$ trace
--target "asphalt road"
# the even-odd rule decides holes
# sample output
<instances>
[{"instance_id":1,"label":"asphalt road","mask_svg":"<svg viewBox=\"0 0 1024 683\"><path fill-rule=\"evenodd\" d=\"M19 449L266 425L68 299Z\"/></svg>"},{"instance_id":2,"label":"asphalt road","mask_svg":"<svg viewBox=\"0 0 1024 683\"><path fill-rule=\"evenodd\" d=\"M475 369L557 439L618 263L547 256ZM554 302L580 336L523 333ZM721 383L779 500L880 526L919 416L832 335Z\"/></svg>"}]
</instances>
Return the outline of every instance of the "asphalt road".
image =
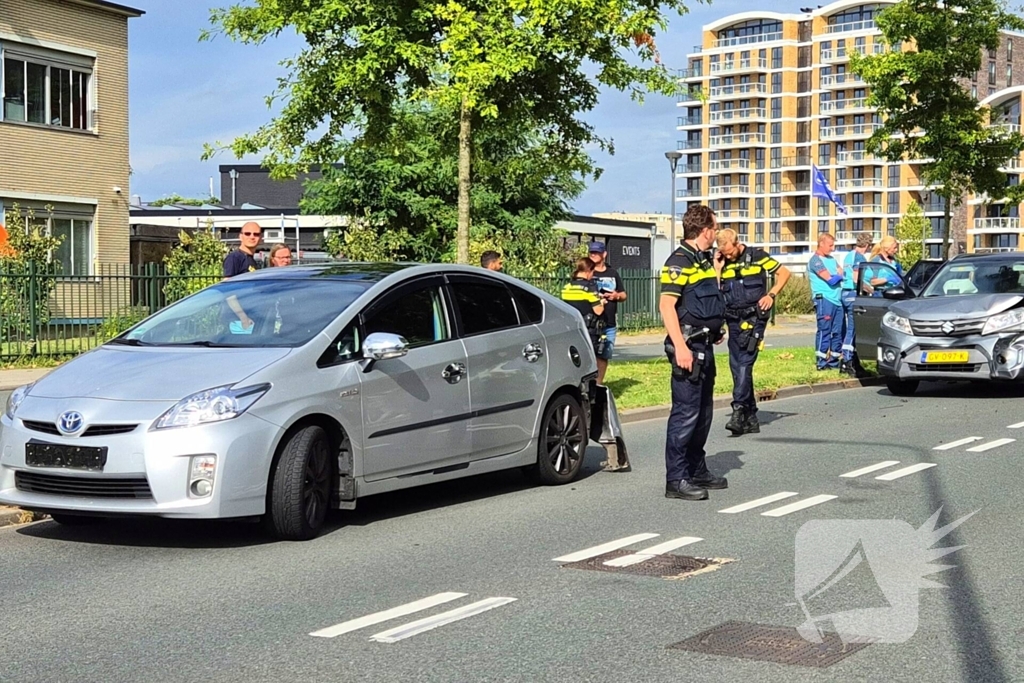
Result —
<instances>
[{"instance_id":1,"label":"asphalt road","mask_svg":"<svg viewBox=\"0 0 1024 683\"><path fill-rule=\"evenodd\" d=\"M639 360L664 357L663 344L649 344L627 345L619 344L614 351L614 360ZM765 348L796 347L802 347L813 348L815 341L814 334L796 334L774 335L769 331L765 340ZM724 342L715 347L716 354L728 354L728 344Z\"/></svg>"},{"instance_id":2,"label":"asphalt road","mask_svg":"<svg viewBox=\"0 0 1024 683\"><path fill-rule=\"evenodd\" d=\"M337 514L330 532L311 543L267 543L253 526L233 523L121 522L94 528L65 528L48 521L0 532L0 680L5 682L230 681L745 681L1023 681L1020 482L1021 431L1008 427L1024 420L1021 389L929 386L913 399L898 399L875 387L765 403L761 435L732 438L724 431L725 413L717 412L709 449L712 470L728 476L730 487L698 503L663 498L663 422L653 421L626 427L634 472L616 475L596 471L603 450L592 447L585 478L564 488L533 488L515 471L360 501L357 511ZM913 633L905 642L869 645L825 670L669 649L671 645L730 620L795 628L805 620L794 589L797 535L805 523L820 519L834 526L850 520L902 520L917 530L941 507L940 525L976 513L935 545L965 547L937 562L954 566L931 578L948 587L920 589L918 604L884 592ZM681 580L564 568L554 558L643 532L660 536L628 546L631 551L686 536L701 538L671 554L734 560L714 571ZM815 615L877 604L879 586L913 588L918 574L893 585L886 558L922 545L919 540L876 550L885 533L863 538L870 559L835 584L841 595L806 601ZM387 630L494 597L516 600L392 643L370 640ZM310 633L447 592L464 593L448 602L327 638ZM781 517L760 514L818 494L837 497ZM797 493L789 499L730 515L723 509L782 492ZM891 481L875 478L917 462L936 465ZM839 476L883 461L899 462L857 477ZM933 447L971 437L976 440L945 450ZM828 544L807 556L824 563Z\"/></svg>"}]
</instances>

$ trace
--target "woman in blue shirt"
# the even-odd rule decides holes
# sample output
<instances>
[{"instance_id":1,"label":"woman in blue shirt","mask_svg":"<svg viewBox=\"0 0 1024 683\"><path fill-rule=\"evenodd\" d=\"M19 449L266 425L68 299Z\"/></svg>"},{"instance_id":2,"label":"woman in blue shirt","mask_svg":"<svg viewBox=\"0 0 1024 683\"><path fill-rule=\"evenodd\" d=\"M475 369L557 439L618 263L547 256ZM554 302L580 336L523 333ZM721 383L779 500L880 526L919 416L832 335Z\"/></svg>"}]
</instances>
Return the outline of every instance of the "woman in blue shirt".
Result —
<instances>
[{"instance_id":1,"label":"woman in blue shirt","mask_svg":"<svg viewBox=\"0 0 1024 683\"><path fill-rule=\"evenodd\" d=\"M894 257L898 249L898 242L893 236L886 236L881 239L871 252L870 263L879 263L887 265L891 268L869 268L868 275L870 284L874 289L873 296L881 296L881 291L900 285L903 272L902 267Z\"/></svg>"}]
</instances>

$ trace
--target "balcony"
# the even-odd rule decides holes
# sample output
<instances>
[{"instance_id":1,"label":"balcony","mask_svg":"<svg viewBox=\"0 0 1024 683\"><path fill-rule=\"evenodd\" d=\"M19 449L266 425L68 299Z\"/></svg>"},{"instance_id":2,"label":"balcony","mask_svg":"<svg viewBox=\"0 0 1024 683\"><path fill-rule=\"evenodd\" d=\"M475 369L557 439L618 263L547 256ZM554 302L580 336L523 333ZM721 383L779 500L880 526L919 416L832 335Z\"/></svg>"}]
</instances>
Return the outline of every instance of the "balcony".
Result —
<instances>
[{"instance_id":1,"label":"balcony","mask_svg":"<svg viewBox=\"0 0 1024 683\"><path fill-rule=\"evenodd\" d=\"M709 162L709 171L722 171L743 169L747 170L751 168L751 159L725 159L713 160Z\"/></svg>"},{"instance_id":2,"label":"balcony","mask_svg":"<svg viewBox=\"0 0 1024 683\"><path fill-rule=\"evenodd\" d=\"M810 214L810 210L809 206L804 208L789 208L781 210L780 215L783 218L791 219L796 218L809 218Z\"/></svg>"},{"instance_id":3,"label":"balcony","mask_svg":"<svg viewBox=\"0 0 1024 683\"><path fill-rule=\"evenodd\" d=\"M990 129L997 133L1001 133L1006 135L1017 134L1021 133L1021 127L1019 123L1004 121L1000 121L989 126Z\"/></svg>"},{"instance_id":4,"label":"balcony","mask_svg":"<svg viewBox=\"0 0 1024 683\"><path fill-rule=\"evenodd\" d=\"M865 85L864 80L858 75L851 72L845 72L847 73L823 75L820 76L820 88L834 88L843 89L851 87Z\"/></svg>"},{"instance_id":5,"label":"balcony","mask_svg":"<svg viewBox=\"0 0 1024 683\"><path fill-rule=\"evenodd\" d=\"M881 160L876 158L871 152L860 150L837 152L836 157L837 163L841 165L853 165L870 162L876 162L879 164L885 163Z\"/></svg>"},{"instance_id":6,"label":"balcony","mask_svg":"<svg viewBox=\"0 0 1024 683\"><path fill-rule=\"evenodd\" d=\"M837 187L840 189L867 188L882 188L884 185L882 178L868 177L870 178L847 178L838 180Z\"/></svg>"},{"instance_id":7,"label":"balcony","mask_svg":"<svg viewBox=\"0 0 1024 683\"><path fill-rule=\"evenodd\" d=\"M704 196L701 188L683 188L677 190L677 197L699 197Z\"/></svg>"},{"instance_id":8,"label":"balcony","mask_svg":"<svg viewBox=\"0 0 1024 683\"><path fill-rule=\"evenodd\" d=\"M703 69L699 67L691 67L689 68L679 69L678 72L677 78L681 80L687 80L699 78L702 78L703 74Z\"/></svg>"},{"instance_id":9,"label":"balcony","mask_svg":"<svg viewBox=\"0 0 1024 683\"><path fill-rule=\"evenodd\" d=\"M728 220L749 219L750 214L749 210L724 209L722 210L716 211L715 215L719 221Z\"/></svg>"},{"instance_id":10,"label":"balcony","mask_svg":"<svg viewBox=\"0 0 1024 683\"><path fill-rule=\"evenodd\" d=\"M714 99L755 93L760 94L767 94L768 90L767 83L748 83L724 86L718 86L710 88L710 97Z\"/></svg>"},{"instance_id":11,"label":"balcony","mask_svg":"<svg viewBox=\"0 0 1024 683\"><path fill-rule=\"evenodd\" d=\"M677 128L686 127L699 126L703 124L702 117L698 115L693 116L687 116L677 117Z\"/></svg>"},{"instance_id":12,"label":"balcony","mask_svg":"<svg viewBox=\"0 0 1024 683\"><path fill-rule=\"evenodd\" d=\"M824 127L820 127L820 138L823 140L828 140L852 138L865 138L870 136L883 127L883 124L877 123L869 124L854 124Z\"/></svg>"},{"instance_id":13,"label":"balcony","mask_svg":"<svg viewBox=\"0 0 1024 683\"><path fill-rule=\"evenodd\" d=\"M772 33L764 33L745 36L740 36L729 38L721 38L714 41L712 45L713 48L718 48L778 41L783 39L783 32L774 32Z\"/></svg>"},{"instance_id":14,"label":"balcony","mask_svg":"<svg viewBox=\"0 0 1024 683\"><path fill-rule=\"evenodd\" d=\"M722 195L751 194L749 185L719 185L709 187L709 192L711 196Z\"/></svg>"},{"instance_id":15,"label":"balcony","mask_svg":"<svg viewBox=\"0 0 1024 683\"><path fill-rule=\"evenodd\" d=\"M854 22L847 22L839 24L831 24L827 26L827 33L841 33L877 30L876 22L872 19Z\"/></svg>"},{"instance_id":16,"label":"balcony","mask_svg":"<svg viewBox=\"0 0 1024 683\"><path fill-rule=\"evenodd\" d=\"M873 240L877 243L882 237L882 231L840 231L836 233L835 237L837 241L856 241L857 236L863 232L867 232L871 235Z\"/></svg>"},{"instance_id":17,"label":"balcony","mask_svg":"<svg viewBox=\"0 0 1024 683\"><path fill-rule=\"evenodd\" d=\"M709 118L710 122L736 121L767 120L767 110L764 108L744 108L742 109L732 109L712 111Z\"/></svg>"},{"instance_id":18,"label":"balcony","mask_svg":"<svg viewBox=\"0 0 1024 683\"><path fill-rule=\"evenodd\" d=\"M997 217L993 218L978 218L974 219L973 229L968 230L968 233L977 234L1011 232L1019 232L1021 228L1021 219L1017 217Z\"/></svg>"},{"instance_id":19,"label":"balcony","mask_svg":"<svg viewBox=\"0 0 1024 683\"><path fill-rule=\"evenodd\" d=\"M702 89L698 87L685 87L679 90L677 97L677 103L692 102L703 102L703 96Z\"/></svg>"},{"instance_id":20,"label":"balcony","mask_svg":"<svg viewBox=\"0 0 1024 683\"><path fill-rule=\"evenodd\" d=\"M691 164L682 164L677 167L677 174L698 174L702 172L702 165L699 163L695 163Z\"/></svg>"},{"instance_id":21,"label":"balcony","mask_svg":"<svg viewBox=\"0 0 1024 683\"><path fill-rule=\"evenodd\" d=\"M824 50L820 51L820 63L841 63L849 60L851 54L855 53L859 54L878 55L891 51L885 43L874 43L870 45Z\"/></svg>"},{"instance_id":22,"label":"balcony","mask_svg":"<svg viewBox=\"0 0 1024 683\"><path fill-rule=\"evenodd\" d=\"M773 169L811 166L812 162L810 156L794 156L796 157L774 158L770 159L770 167Z\"/></svg>"},{"instance_id":23,"label":"balcony","mask_svg":"<svg viewBox=\"0 0 1024 683\"><path fill-rule=\"evenodd\" d=\"M861 205L847 205L848 215L877 215L885 213L881 204L874 204L870 205L865 204Z\"/></svg>"},{"instance_id":24,"label":"balcony","mask_svg":"<svg viewBox=\"0 0 1024 683\"><path fill-rule=\"evenodd\" d=\"M1016 157L1008 160L1001 166L1001 170L1005 171L1010 170L1017 170L1022 167L1022 163L1020 157Z\"/></svg>"},{"instance_id":25,"label":"balcony","mask_svg":"<svg viewBox=\"0 0 1024 683\"><path fill-rule=\"evenodd\" d=\"M735 73L753 70L768 70L768 59L749 59L734 60L722 62L712 62L710 66L710 74L722 74Z\"/></svg>"},{"instance_id":26,"label":"balcony","mask_svg":"<svg viewBox=\"0 0 1024 683\"><path fill-rule=\"evenodd\" d=\"M810 182L794 183L788 182L786 183L773 183L769 185L770 193L775 194L784 194L804 192L810 191Z\"/></svg>"},{"instance_id":27,"label":"balcony","mask_svg":"<svg viewBox=\"0 0 1024 683\"><path fill-rule=\"evenodd\" d=\"M855 99L844 99L821 102L819 106L819 113L824 114L843 113L857 111L873 111L873 107L868 106L867 102L867 98L857 98Z\"/></svg>"},{"instance_id":28,"label":"balcony","mask_svg":"<svg viewBox=\"0 0 1024 683\"><path fill-rule=\"evenodd\" d=\"M741 133L739 134L734 134L710 136L709 143L711 147L740 147L754 145L762 145L767 143L767 136L763 133Z\"/></svg>"},{"instance_id":29,"label":"balcony","mask_svg":"<svg viewBox=\"0 0 1024 683\"><path fill-rule=\"evenodd\" d=\"M701 149L703 145L702 141L699 137L695 139L689 139L678 142L678 149Z\"/></svg>"}]
</instances>

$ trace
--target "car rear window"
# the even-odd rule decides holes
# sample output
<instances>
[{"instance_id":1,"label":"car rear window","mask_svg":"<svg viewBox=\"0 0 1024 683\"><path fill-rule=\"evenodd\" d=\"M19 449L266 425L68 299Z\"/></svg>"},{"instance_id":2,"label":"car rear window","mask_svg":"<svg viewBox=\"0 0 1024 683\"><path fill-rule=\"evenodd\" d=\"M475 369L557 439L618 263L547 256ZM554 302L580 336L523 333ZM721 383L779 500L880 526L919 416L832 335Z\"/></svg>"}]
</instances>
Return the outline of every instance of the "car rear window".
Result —
<instances>
[{"instance_id":1,"label":"car rear window","mask_svg":"<svg viewBox=\"0 0 1024 683\"><path fill-rule=\"evenodd\" d=\"M481 334L518 326L519 320L510 291L501 283L494 284L482 282L456 282L451 285L453 295L460 312L463 335Z\"/></svg>"}]
</instances>

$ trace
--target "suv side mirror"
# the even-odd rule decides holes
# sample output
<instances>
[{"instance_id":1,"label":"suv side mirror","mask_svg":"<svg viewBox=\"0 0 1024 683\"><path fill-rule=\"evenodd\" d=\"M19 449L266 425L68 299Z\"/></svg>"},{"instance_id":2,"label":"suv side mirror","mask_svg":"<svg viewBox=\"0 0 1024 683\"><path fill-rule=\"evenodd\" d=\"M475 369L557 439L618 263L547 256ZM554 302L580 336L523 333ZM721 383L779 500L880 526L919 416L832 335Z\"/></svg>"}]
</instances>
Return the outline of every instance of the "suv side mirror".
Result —
<instances>
[{"instance_id":1,"label":"suv side mirror","mask_svg":"<svg viewBox=\"0 0 1024 683\"><path fill-rule=\"evenodd\" d=\"M890 299L902 299L907 297L907 290L902 286L896 286L882 291L883 298Z\"/></svg>"}]
</instances>

